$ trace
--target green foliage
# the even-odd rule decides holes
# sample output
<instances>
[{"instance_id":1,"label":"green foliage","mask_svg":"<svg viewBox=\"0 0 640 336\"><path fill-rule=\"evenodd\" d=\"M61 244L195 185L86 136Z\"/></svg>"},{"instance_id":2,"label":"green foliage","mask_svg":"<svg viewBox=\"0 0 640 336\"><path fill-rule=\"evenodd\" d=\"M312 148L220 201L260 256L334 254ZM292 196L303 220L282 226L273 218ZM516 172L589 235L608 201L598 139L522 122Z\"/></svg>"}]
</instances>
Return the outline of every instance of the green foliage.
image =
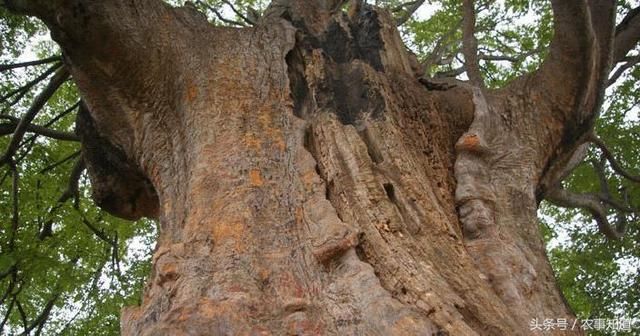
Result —
<instances>
[{"instance_id":1,"label":"green foliage","mask_svg":"<svg viewBox=\"0 0 640 336\"><path fill-rule=\"evenodd\" d=\"M15 59L21 54L30 38L34 37L36 34L44 32L45 28L42 23L35 19L27 17L10 15L5 8L0 8L0 52L1 50L0 61L4 63L5 61Z\"/></svg>"},{"instance_id":2,"label":"green foliage","mask_svg":"<svg viewBox=\"0 0 640 336\"><path fill-rule=\"evenodd\" d=\"M5 166L0 171L0 317L20 301L20 309L13 309L1 331L18 335L23 329L23 317L32 322L42 313L50 300L56 299L43 330L46 334L75 335L118 335L120 308L138 303L150 265L149 261L156 234L155 224L149 221L130 223L109 216L95 207L89 198L91 186L85 175L79 181L79 201L69 200L62 205L57 201L66 188L79 148L78 144L28 134L17 156L19 221L14 235L12 228L14 224L12 172ZM627 214L628 232L621 241L608 241L599 233L589 214L581 210L556 208L543 203L541 210L541 227L560 286L573 309L581 318L640 318L640 232L638 215ZM549 1L535 0L476 1L477 17L476 36L479 44L480 68L488 86L494 88L503 86L515 77L535 70L544 58L553 33ZM423 5L429 15L413 15L400 29L406 43L426 66L426 75L434 77L458 74L464 80L461 38L461 0L429 0ZM630 172L640 173L640 123L638 114L640 66L629 69L608 91L605 105L595 130ZM47 57L60 54L55 44L45 38L46 28L35 19L10 15L0 7L0 64ZM246 26L266 8L268 0L205 0L192 2L216 25ZM55 131L73 132L75 109L69 110L79 99L76 89L69 81L59 89L33 122L38 125L47 125ZM598 149L591 149L588 157L563 184L568 189L580 192L600 192L599 178L590 162L602 159ZM48 70L53 63L0 72L0 98L20 88ZM632 206L640 208L640 185L620 177L607 165L605 172L611 194L620 201L627 194ZM21 117L45 82L38 82L28 89L21 98L0 103L0 115ZM394 9L406 2L399 0L377 0L374 4ZM639 4L619 0L619 15ZM0 137L0 150L7 147L10 137ZM185 5L183 0L166 0L173 5ZM612 222L620 217L612 210L609 215ZM51 234L45 234L50 224Z\"/></svg>"},{"instance_id":3,"label":"green foliage","mask_svg":"<svg viewBox=\"0 0 640 336\"><path fill-rule=\"evenodd\" d=\"M628 229L621 241L608 241L598 232L591 216L583 211L558 209L545 206L541 212L554 218L557 223L556 230L565 234L565 242L550 249L550 259L555 270L561 287L567 299L579 316L585 318L640 318L640 312L640 236L640 214L627 214L622 217L613 210L609 212L609 221L613 223L621 219L626 220ZM640 172L640 120L638 112L640 68L636 66L622 79L608 90L606 102L601 116L596 125L596 132L607 144L609 148L623 164L627 170L636 175ZM565 188L581 192L600 192L599 176L589 162L601 160L601 150L592 147L587 158L564 183ZM609 190L615 199L622 201L626 192L631 207L640 208L640 185L620 176L608 166L604 169ZM606 335L595 330L592 335Z\"/></svg>"},{"instance_id":4,"label":"green foliage","mask_svg":"<svg viewBox=\"0 0 640 336\"><path fill-rule=\"evenodd\" d=\"M79 150L79 143L58 141L27 133L15 158L19 181L17 230L13 233L13 180L11 171L5 166L0 169L0 300L0 322L9 307L17 307L19 301L20 309L14 309L0 328L1 333L18 334L24 329L23 317L30 324L41 315L50 300L55 299L48 321L41 331L46 334L79 335L116 335L119 330L119 314L121 307L137 303L141 295L142 284L149 271L149 258L155 239L155 224L149 221L131 223L108 216L97 208L89 199L90 187L86 177L81 178L79 191L82 198L75 206L71 200L61 205L58 200L67 187L67 182ZM5 64L16 59L33 60L59 54L58 46L43 37L44 26L34 19L9 15L0 8L1 49L0 60ZM49 128L60 131L73 132L75 121L75 110L68 110L79 98L73 82L67 82L57 91L33 122L38 125L50 124ZM1 72L0 97L21 87L46 71L52 63ZM23 115L34 97L47 81L34 84L14 105L11 98L0 105L0 115L19 117ZM112 240L113 244L101 239L85 225L85 220ZM11 137L0 137L2 152L7 146ZM51 226L51 236L40 236L48 222Z\"/></svg>"}]
</instances>

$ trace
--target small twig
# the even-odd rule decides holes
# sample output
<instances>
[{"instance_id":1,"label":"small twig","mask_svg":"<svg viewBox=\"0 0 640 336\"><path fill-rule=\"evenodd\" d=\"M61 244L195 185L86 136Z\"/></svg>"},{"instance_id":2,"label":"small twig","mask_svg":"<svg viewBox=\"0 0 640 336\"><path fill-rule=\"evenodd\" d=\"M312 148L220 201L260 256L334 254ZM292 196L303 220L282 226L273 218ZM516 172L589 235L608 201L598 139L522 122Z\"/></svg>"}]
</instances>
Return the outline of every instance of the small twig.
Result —
<instances>
[{"instance_id":1,"label":"small twig","mask_svg":"<svg viewBox=\"0 0 640 336\"><path fill-rule=\"evenodd\" d=\"M89 291L83 300L81 308L67 321L62 329L57 333L60 335L66 334L66 332L71 325L77 318L80 314L86 311L85 309L89 301L91 295L97 291L98 287L98 282L103 269L107 262L107 260L104 260L94 273Z\"/></svg>"},{"instance_id":2,"label":"small twig","mask_svg":"<svg viewBox=\"0 0 640 336\"><path fill-rule=\"evenodd\" d=\"M77 157L81 154L81 151L75 151L75 152L67 156L61 160L50 165L42 169L39 173L42 174L46 173L67 162Z\"/></svg>"},{"instance_id":3,"label":"small twig","mask_svg":"<svg viewBox=\"0 0 640 336\"><path fill-rule=\"evenodd\" d=\"M63 65L60 63L56 63L34 79L30 81L24 85L8 93L0 98L0 102L3 102L8 99L17 94L19 94L17 98L12 101L9 105L12 106L34 86L45 79L61 67Z\"/></svg>"},{"instance_id":4,"label":"small twig","mask_svg":"<svg viewBox=\"0 0 640 336\"><path fill-rule=\"evenodd\" d=\"M86 217L79 208L77 211L80 214L82 221L92 233L101 240L107 243L111 246L113 247L114 245L114 241L109 238L107 234L105 234L103 230L98 230Z\"/></svg>"}]
</instances>

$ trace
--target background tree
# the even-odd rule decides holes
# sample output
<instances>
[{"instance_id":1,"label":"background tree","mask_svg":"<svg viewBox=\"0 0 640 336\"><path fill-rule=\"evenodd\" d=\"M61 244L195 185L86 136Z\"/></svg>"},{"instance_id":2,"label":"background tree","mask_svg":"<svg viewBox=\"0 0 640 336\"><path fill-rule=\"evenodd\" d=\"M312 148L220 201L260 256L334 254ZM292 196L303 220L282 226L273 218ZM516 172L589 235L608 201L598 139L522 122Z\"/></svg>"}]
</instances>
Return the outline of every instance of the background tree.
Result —
<instances>
[{"instance_id":1,"label":"background tree","mask_svg":"<svg viewBox=\"0 0 640 336\"><path fill-rule=\"evenodd\" d=\"M303 249L326 267L307 277L358 291L359 285L339 282L341 269L354 270L358 258L372 265L382 284L379 293L367 270L358 273L381 298L372 312L355 304L364 298L351 298L353 306L313 308L303 299L284 302L284 310L293 309L287 320L301 330L331 326L341 331L367 330L372 323L358 313L388 323L399 332L414 328L463 332L489 330L492 335L528 329L527 318L559 316L527 314L527 306L509 318L497 314L507 304L520 301L523 294L542 283L539 264L532 274L518 256L522 241L537 236L534 229L506 231L522 238L509 238L516 251L477 244L496 239L487 225L486 211L499 219L519 216L484 204L487 198L456 195L464 230L450 212L443 218L425 206L429 200L454 205L452 171L452 145L470 126L472 131L458 143L456 177L474 195L485 193L486 158L506 175L496 177L508 185L519 177L513 157L532 162L536 154L513 153L495 140L485 149L482 140L501 138L491 133L492 111L514 106L502 99L523 91L522 78L544 78L545 68L556 70L553 83L575 83L588 88L610 86L601 116L595 121L600 103L599 92L583 92L585 111L575 119L576 107L561 106L567 116L562 144L540 142L558 152L538 159L549 164L535 187L535 203L545 196L553 203L581 210L570 211L544 206L543 211L561 223L579 222L583 225L542 231L566 242L552 245L551 258L568 301L581 317L638 316L637 226L638 164L637 71L638 3L619 2L613 48L606 48L607 19L593 13L607 13L605 2L592 2L589 6L605 6L601 11L557 4L556 13L574 15L558 29L564 34L583 24L593 27L574 33L579 45L555 49L561 55L600 57L596 69L586 70L578 57L573 68L559 72L548 52L553 29L550 3L528 1L474 2L443 1L427 20L414 15L426 1L381 1L374 4L388 7L393 18L355 2L341 19L336 2L311 14L302 8L281 1L264 15L265 1L195 1L172 13L188 27L202 16L219 25L270 26L280 15L297 26L297 45L286 56L294 113L306 122L306 140L296 137L288 125L261 119L242 140L260 150L283 148L294 154L300 142L314 158L292 156L293 172L308 174L307 197L313 201L292 217L307 224L311 241L315 235L344 237L314 250L314 242ZM2 122L0 129L4 149L2 253L1 258L3 329L23 333L115 334L119 329L119 308L140 303L140 286L149 270L146 260L156 231L151 220L132 225L104 214L87 201L91 189L83 172L87 163L94 182L94 198L108 211L129 219L155 214L145 202L136 211L122 200L147 194L148 169L140 174L118 132L100 130L110 136L95 138L96 110L114 110L77 72L73 79L85 82L83 96L90 102L92 117L80 122L77 134L73 132L80 97L68 79L69 65L82 64L95 48L75 53L75 38L84 39L74 20L84 15L92 22L91 5L76 7L70 23L51 17L58 3L29 7L30 1L5 1L4 6L39 16L53 28L54 38L67 47L66 67L55 45L40 39L35 48L39 61L14 63L29 41L45 28L38 20L2 12ZM465 276L449 274L442 268L445 258L423 249L427 242L451 254L463 239L481 274L494 285L480 284L476 294L465 293L474 281L455 282L452 278L476 275L463 260L451 268L465 271ZM177 262L157 261L147 299L177 281L190 290L195 286L182 282L184 269L171 271ZM276 291L280 300L292 286L309 293L309 283L276 270L280 277L264 277L262 294ZM279 165L269 167L268 161L253 162L244 174L253 189L279 180ZM548 102L577 94L559 89L532 105L531 96L514 105L523 110L555 109ZM214 241L229 239L242 255L238 228L219 224ZM277 196L264 195L239 202L289 218L268 201ZM185 92L190 109L198 110L198 89L178 86L175 92ZM432 265L413 266L401 250L409 248L421 250L415 257ZM425 240L425 232L436 233L440 224L453 241ZM418 57L408 55L392 32L394 25L400 25L403 39ZM500 204L522 196L490 190ZM228 73L211 77L234 82L239 75L230 64ZM217 89L232 100L244 101L231 86ZM525 281L503 273L502 256ZM180 108L180 104L154 97L152 106ZM372 252L384 245L374 239L379 234L395 252ZM448 79L457 76L484 90L478 91ZM440 298L432 299L424 285L434 283ZM511 128L534 126L518 123L520 112L513 112ZM406 155L415 167L403 166L392 159ZM126 97L123 107L134 101L138 110L144 97ZM594 29L600 55L593 51L589 30ZM263 73L258 66L246 74L257 81ZM434 170L421 177L414 169L427 166ZM132 94L144 95L156 86L143 86ZM400 136L392 120L406 128L408 135ZM612 50L614 65L609 74L607 50ZM319 181L307 168L315 159ZM477 118L488 100L488 119ZM296 229L269 227L286 236ZM323 185L331 205L318 198ZM400 137L414 143L399 151ZM332 21L349 26L347 37ZM189 86L180 72L172 81ZM387 84L380 72L401 83ZM152 307L162 312L164 301L155 301ZM267 54L270 47L259 44L254 48ZM414 151L423 153L426 158L411 160ZM433 125L445 128L450 134L434 132ZM125 186L139 193L122 190L121 176L125 175ZM576 78L578 72L590 73L593 78ZM406 72L414 76L419 89L407 79ZM136 67L127 69L136 78L141 71ZM258 215L252 223L271 223ZM264 241L280 241L271 232ZM591 11L591 22L578 14ZM119 87L108 80L101 88ZM216 50L222 59L233 53ZM299 310L321 321L311 322ZM555 301L542 298L539 303L543 306ZM414 237L411 243L397 239L406 236ZM192 312L185 308L180 313L188 318ZM107 53L133 52L116 48ZM480 137L480 149L474 143L474 135ZM536 151L518 141L521 149ZM399 260L406 266L389 267ZM359 258L349 252L355 245ZM381 25L391 32L379 34ZM370 186L365 194L357 186ZM512 203L526 207L527 200ZM76 142L83 138L83 152ZM572 176L565 177L580 162Z\"/></svg>"}]
</instances>

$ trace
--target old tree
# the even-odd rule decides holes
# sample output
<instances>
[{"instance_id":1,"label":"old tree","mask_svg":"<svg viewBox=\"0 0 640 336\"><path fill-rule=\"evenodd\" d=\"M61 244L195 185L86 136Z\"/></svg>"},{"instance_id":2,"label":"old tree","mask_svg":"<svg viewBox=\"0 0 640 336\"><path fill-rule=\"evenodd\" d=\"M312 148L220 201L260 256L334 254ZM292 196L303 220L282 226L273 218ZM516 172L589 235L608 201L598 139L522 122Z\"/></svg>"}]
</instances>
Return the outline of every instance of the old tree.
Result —
<instances>
[{"instance_id":1,"label":"old tree","mask_svg":"<svg viewBox=\"0 0 640 336\"><path fill-rule=\"evenodd\" d=\"M3 110L2 135L8 135L0 161L8 170L1 182L13 187L3 196L11 221L2 227L2 323L23 326L23 333L40 332L65 289L63 271L91 258L80 250L56 252L67 257L67 265L51 273L54 291L35 314L19 294L29 280L20 261L21 235L37 235L37 240L57 251L56 236L65 235L55 216L67 200L77 200L80 176L86 168L96 204L111 214L131 221L145 216L159 222L159 236L142 301L122 310L121 331L125 335L523 335L543 332L530 330L531 319L576 319L557 286L545 250L535 211L544 198L560 205L588 209L601 233L613 241L624 233L624 220L614 223L612 212L635 213L626 192L572 193L561 183L588 154L589 143L601 148L604 160L594 162L637 182L639 178L626 172L594 132L608 83L639 61L632 53L640 36L640 11L609 0L551 0L553 36L540 64L498 85L487 85L481 66L496 57L478 48L476 10L491 3L463 1L458 26L462 67L448 71L454 76L465 73L465 82L430 72L429 66L446 59L444 51L432 58L416 57L405 45L397 28L425 1L396 2L389 11L358 1L322 0L274 0L263 12L235 10L237 18L252 24L244 28L216 26L199 9L210 9L219 22L236 23L205 1L174 8L159 0L2 0L0 5L14 14L35 17L45 23L64 55L28 64L3 65L4 70L41 64L55 64L39 76L50 80L20 116ZM18 207L20 171L31 169L22 160L23 147L35 144L25 133L57 140L80 140L82 151L59 164L73 162L68 187L34 232L27 232ZM83 99L64 113L78 109L74 134L33 122L57 89L69 84L70 77ZM117 260L120 242L92 221L91 214L78 210L82 224L108 245ZM15 105L33 85L3 93L3 101L12 99ZM583 334L579 329L554 333Z\"/></svg>"}]
</instances>

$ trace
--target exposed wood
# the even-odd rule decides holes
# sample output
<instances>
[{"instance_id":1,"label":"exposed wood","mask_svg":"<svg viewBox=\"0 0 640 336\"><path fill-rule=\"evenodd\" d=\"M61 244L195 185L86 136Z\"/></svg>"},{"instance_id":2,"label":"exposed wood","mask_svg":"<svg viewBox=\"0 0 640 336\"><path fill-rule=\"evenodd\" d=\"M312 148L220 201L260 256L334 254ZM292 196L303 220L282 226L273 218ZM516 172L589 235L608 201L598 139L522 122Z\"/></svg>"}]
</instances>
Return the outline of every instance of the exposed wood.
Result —
<instances>
[{"instance_id":1,"label":"exposed wood","mask_svg":"<svg viewBox=\"0 0 640 336\"><path fill-rule=\"evenodd\" d=\"M63 50L84 101L78 117L78 132L97 204L123 218L155 217L162 228L143 304L124 310L121 327L123 335L235 334L314 335L519 335L530 334L529 323L533 318L575 318L556 287L538 228L536 209L541 195L555 195L551 189L583 153L585 139L596 117L610 61L613 34L611 1L553 1L556 30L550 56L538 72L521 77L502 90L481 89L473 1L466 1L464 26L466 69L473 83L430 87L401 40L391 14L358 1L348 15L340 11L346 0L279 0L272 3L254 28L215 28L195 11L171 8L156 0L68 1L11 0L10 8L42 18ZM583 334L578 329L565 334Z\"/></svg>"}]
</instances>

